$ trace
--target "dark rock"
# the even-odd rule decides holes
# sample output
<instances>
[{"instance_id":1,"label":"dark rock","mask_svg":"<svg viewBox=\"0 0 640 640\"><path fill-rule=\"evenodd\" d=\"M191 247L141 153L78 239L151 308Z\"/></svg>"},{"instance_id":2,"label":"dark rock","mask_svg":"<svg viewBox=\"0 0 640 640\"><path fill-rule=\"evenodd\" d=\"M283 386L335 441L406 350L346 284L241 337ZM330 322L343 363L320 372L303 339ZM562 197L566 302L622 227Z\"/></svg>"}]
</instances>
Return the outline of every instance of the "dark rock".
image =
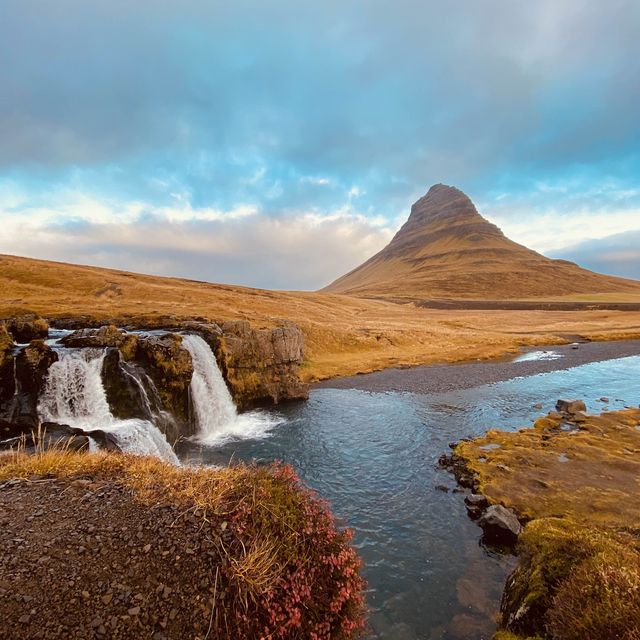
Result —
<instances>
[{"instance_id":1,"label":"dark rock","mask_svg":"<svg viewBox=\"0 0 640 640\"><path fill-rule=\"evenodd\" d=\"M477 494L470 494L466 496L464 501L469 517L475 520L481 516L484 510L488 505L488 501L483 495Z\"/></svg>"},{"instance_id":2,"label":"dark rock","mask_svg":"<svg viewBox=\"0 0 640 640\"><path fill-rule=\"evenodd\" d=\"M53 448L64 448L75 451L89 451L89 436L93 437L93 433L88 433L78 428L55 423L44 423L37 428L30 429L23 425L17 424L1 427L4 433L12 432L11 437L0 440L0 451L20 447L29 453L39 450L47 450Z\"/></svg>"},{"instance_id":3,"label":"dark rock","mask_svg":"<svg viewBox=\"0 0 640 640\"><path fill-rule=\"evenodd\" d=\"M14 397L15 389L15 362L13 354L14 344L12 338L4 325L0 324L0 408Z\"/></svg>"},{"instance_id":4,"label":"dark rock","mask_svg":"<svg viewBox=\"0 0 640 640\"><path fill-rule=\"evenodd\" d=\"M126 362L118 348L109 347L105 356L101 373L107 399L112 413L116 418L123 419L137 418L151 421L164 433L169 442L174 442L184 435L190 435L193 431L192 426L185 421L180 423L173 419L170 406L165 408L159 393L153 381L142 366L133 360Z\"/></svg>"},{"instance_id":5,"label":"dark rock","mask_svg":"<svg viewBox=\"0 0 640 640\"><path fill-rule=\"evenodd\" d=\"M39 422L37 410L38 397L43 387L48 368L58 359L57 353L41 340L34 340L27 346L21 349L15 357L15 394L0 406L2 418L7 421L23 425L27 428L37 428Z\"/></svg>"},{"instance_id":6,"label":"dark rock","mask_svg":"<svg viewBox=\"0 0 640 640\"><path fill-rule=\"evenodd\" d=\"M600 402L605 403L609 403L609 401L610 401L608 397L601 397L599 400Z\"/></svg>"},{"instance_id":7,"label":"dark rock","mask_svg":"<svg viewBox=\"0 0 640 640\"><path fill-rule=\"evenodd\" d=\"M253 329L247 321L229 321L221 325L221 334L201 333L202 337L210 344L236 403L241 410L263 405L276 404L283 401L298 399L307 399L309 386L300 379L299 369L304 357L304 337L301 330L293 323L270 329Z\"/></svg>"},{"instance_id":8,"label":"dark rock","mask_svg":"<svg viewBox=\"0 0 640 640\"><path fill-rule=\"evenodd\" d=\"M36 314L26 313L3 320L2 322L17 343L24 344L28 343L35 339L45 339L48 335L48 330L49 326L46 320Z\"/></svg>"},{"instance_id":9,"label":"dark rock","mask_svg":"<svg viewBox=\"0 0 640 640\"><path fill-rule=\"evenodd\" d=\"M136 363L143 368L153 382L163 406L176 420L182 430L182 435L190 435L189 429L193 429L189 419L189 387L193 373L193 364L189 351L182 346L182 337L177 334L169 333L162 336L140 336L138 340L134 359Z\"/></svg>"},{"instance_id":10,"label":"dark rock","mask_svg":"<svg viewBox=\"0 0 640 640\"><path fill-rule=\"evenodd\" d=\"M138 379L133 372L124 371L125 362L119 349L113 347L109 347L104 359L101 374L107 398L112 414L117 418L122 419L137 418L146 419L150 418L144 404Z\"/></svg>"},{"instance_id":11,"label":"dark rock","mask_svg":"<svg viewBox=\"0 0 640 640\"><path fill-rule=\"evenodd\" d=\"M484 539L491 544L508 545L516 544L515 543L522 530L519 520L513 511L501 505L491 505L479 519L479 524L482 528L484 533Z\"/></svg>"},{"instance_id":12,"label":"dark rock","mask_svg":"<svg viewBox=\"0 0 640 640\"><path fill-rule=\"evenodd\" d=\"M482 508L488 507L488 501L486 497L480 494L472 494L467 495L464 500L466 504Z\"/></svg>"},{"instance_id":13,"label":"dark rock","mask_svg":"<svg viewBox=\"0 0 640 640\"><path fill-rule=\"evenodd\" d=\"M556 404L556 411L566 414L574 414L579 411L586 412L586 407L584 401L580 400L569 400L559 399Z\"/></svg>"},{"instance_id":14,"label":"dark rock","mask_svg":"<svg viewBox=\"0 0 640 640\"><path fill-rule=\"evenodd\" d=\"M449 492L449 487L446 486L441 484L435 485L435 490L447 493Z\"/></svg>"},{"instance_id":15,"label":"dark rock","mask_svg":"<svg viewBox=\"0 0 640 640\"><path fill-rule=\"evenodd\" d=\"M79 348L98 348L113 347L119 349L124 359L129 360L134 356L138 339L137 335L125 332L113 325L107 325L97 329L93 328L88 328L80 329L65 337L60 342L65 346Z\"/></svg>"}]
</instances>

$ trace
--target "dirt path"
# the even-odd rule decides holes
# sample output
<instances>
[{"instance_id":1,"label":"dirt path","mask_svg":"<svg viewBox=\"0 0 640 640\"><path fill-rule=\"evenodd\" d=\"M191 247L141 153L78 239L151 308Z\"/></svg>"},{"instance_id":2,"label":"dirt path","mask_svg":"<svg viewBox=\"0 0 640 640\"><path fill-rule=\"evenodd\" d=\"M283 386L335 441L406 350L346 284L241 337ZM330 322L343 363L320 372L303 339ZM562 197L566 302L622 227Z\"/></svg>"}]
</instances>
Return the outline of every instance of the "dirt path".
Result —
<instances>
[{"instance_id":1,"label":"dirt path","mask_svg":"<svg viewBox=\"0 0 640 640\"><path fill-rule=\"evenodd\" d=\"M209 621L208 608L211 596L211 563L203 561L208 541L199 532L197 523L182 519L179 527L172 526L178 517L176 508L167 504L143 509L127 488L111 483L57 478L36 481L10 481L0 485L0 639L13 640L42 638L107 639L164 639L205 637Z\"/></svg>"}]
</instances>

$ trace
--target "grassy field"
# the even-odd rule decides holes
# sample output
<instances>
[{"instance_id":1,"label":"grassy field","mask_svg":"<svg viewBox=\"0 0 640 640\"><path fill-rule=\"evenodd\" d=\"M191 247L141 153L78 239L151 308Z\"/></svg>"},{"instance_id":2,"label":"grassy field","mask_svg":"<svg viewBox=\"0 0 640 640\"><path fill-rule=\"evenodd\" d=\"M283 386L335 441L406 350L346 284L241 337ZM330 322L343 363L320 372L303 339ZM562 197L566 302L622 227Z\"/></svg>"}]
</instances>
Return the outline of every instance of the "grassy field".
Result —
<instances>
[{"instance_id":1,"label":"grassy field","mask_svg":"<svg viewBox=\"0 0 640 640\"><path fill-rule=\"evenodd\" d=\"M296 322L305 333L307 360L303 368L305 378L311 381L335 376L366 372L387 367L492 358L512 352L525 345L556 344L574 340L578 336L591 339L610 340L640 337L640 312L599 311L506 311L437 310L417 307L412 303L404 304L317 292L270 291L173 278L150 276L100 268L64 264L3 255L0 259L0 315L10 315L22 310L32 310L50 319L83 316L91 320L141 324L170 323L171 319L202 318L212 320L247 319L257 326L273 326L284 321Z\"/></svg>"}]
</instances>

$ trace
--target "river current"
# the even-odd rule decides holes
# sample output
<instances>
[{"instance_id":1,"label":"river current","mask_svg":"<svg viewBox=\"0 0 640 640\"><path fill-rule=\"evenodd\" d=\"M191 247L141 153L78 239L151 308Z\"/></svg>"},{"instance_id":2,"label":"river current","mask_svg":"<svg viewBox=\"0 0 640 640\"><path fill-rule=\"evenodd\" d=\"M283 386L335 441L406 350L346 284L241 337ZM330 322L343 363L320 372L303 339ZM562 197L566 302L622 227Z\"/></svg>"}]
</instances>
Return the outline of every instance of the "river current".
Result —
<instances>
[{"instance_id":1,"label":"river current","mask_svg":"<svg viewBox=\"0 0 640 640\"><path fill-rule=\"evenodd\" d=\"M491 638L505 578L514 565L514 559L481 547L479 528L467 518L462 495L456 492L454 479L437 465L438 456L449 451L449 442L480 435L490 428L515 429L529 426L536 417L552 409L557 397L583 398L592 413L640 403L640 357L634 356L444 393L421 394L396 392L378 393L349 389L315 389L308 402L288 405L273 412L273 427L257 437L229 440L215 446L183 441L176 450L181 461L198 464L228 464L231 460L284 461L292 464L303 480L330 503L341 524L353 528L368 585L367 600L370 611L369 637L390 640L479 640ZM599 400L604 396L611 400L606 405Z\"/></svg>"}]
</instances>

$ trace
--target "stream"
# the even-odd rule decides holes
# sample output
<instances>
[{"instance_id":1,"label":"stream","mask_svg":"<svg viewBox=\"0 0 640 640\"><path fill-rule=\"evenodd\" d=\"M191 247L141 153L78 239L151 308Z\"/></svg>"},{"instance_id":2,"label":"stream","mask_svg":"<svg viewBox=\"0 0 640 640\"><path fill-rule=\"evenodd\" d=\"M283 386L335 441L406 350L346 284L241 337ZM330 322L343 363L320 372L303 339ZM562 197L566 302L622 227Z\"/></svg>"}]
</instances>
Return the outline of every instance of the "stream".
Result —
<instances>
[{"instance_id":1,"label":"stream","mask_svg":"<svg viewBox=\"0 0 640 640\"><path fill-rule=\"evenodd\" d=\"M194 464L228 464L231 460L286 461L294 467L304 481L330 502L341 523L355 530L355 543L364 562L363 572L368 582L367 600L370 610L370 637L388 640L489 640L495 629L495 615L506 576L514 566L514 559L480 547L480 529L467 517L462 496L456 492L453 477L438 467L437 460L452 441L483 434L488 428L513 429L529 426L536 417L551 410L559 397L583 397L592 413L640 402L640 357L632 356L445 393L422 394L395 392L377 393L360 390L323 388L312 391L309 401L285 406L272 413L285 420L261 437L230 441L211 447L183 441L176 450L181 461ZM608 406L598 400L606 395L611 399Z\"/></svg>"}]
</instances>

